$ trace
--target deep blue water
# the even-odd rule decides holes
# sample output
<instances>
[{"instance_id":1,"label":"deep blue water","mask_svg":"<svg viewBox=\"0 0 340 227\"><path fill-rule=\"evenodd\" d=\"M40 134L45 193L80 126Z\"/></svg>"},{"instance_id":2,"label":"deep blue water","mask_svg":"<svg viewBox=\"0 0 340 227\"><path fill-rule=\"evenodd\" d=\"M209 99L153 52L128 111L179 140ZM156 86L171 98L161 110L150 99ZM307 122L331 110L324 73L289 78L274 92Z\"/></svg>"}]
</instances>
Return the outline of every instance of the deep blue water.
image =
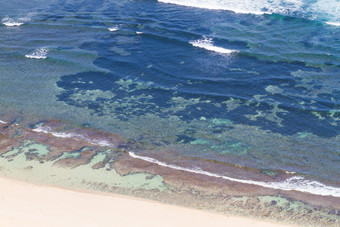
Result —
<instances>
[{"instance_id":1,"label":"deep blue water","mask_svg":"<svg viewBox=\"0 0 340 227\"><path fill-rule=\"evenodd\" d=\"M314 179L328 184L339 185L340 177L340 37L339 16L340 2L335 0L324 1L281 1L275 4L265 1L247 1L234 5L229 1L217 0L209 3L214 9L205 9L204 1L175 1L171 4L154 1L106 1L91 0L77 1L65 0L20 2L0 0L0 88L0 106L5 114L5 108L13 108L24 114L32 114L42 118L66 120L85 126L119 134L133 141L139 141L149 148L170 147L182 151L184 156L207 158L259 169L276 169L295 172L309 179ZM9 26L16 22L22 26Z\"/></svg>"}]
</instances>

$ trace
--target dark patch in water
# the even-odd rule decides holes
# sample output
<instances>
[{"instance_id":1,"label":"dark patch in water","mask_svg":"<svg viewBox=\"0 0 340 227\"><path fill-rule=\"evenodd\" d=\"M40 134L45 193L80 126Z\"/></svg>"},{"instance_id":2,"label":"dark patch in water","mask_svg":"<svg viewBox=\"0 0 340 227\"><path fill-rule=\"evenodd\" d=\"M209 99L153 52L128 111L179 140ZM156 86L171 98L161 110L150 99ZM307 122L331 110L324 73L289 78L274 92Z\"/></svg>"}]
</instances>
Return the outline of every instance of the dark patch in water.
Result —
<instances>
[{"instance_id":1,"label":"dark patch in water","mask_svg":"<svg viewBox=\"0 0 340 227\"><path fill-rule=\"evenodd\" d=\"M288 88L302 94L307 88L293 88L296 83L289 74L298 70L318 72L320 70L305 66L301 63L293 63L260 61L252 57L238 57L233 64L237 67L243 67L241 80L239 71L231 71L223 67L216 68L213 72L196 65L184 66L179 75L175 72L168 72L166 68L161 70L150 68L143 71L147 71L143 77L136 77L132 75L143 72L140 61L122 60L116 61L116 57L100 57L93 62L97 65L110 70L113 73L87 72L63 76L57 85L65 90L57 97L63 102L80 107L87 107L99 115L106 114L101 111L105 102L117 102L121 104L115 107L114 112L121 120L125 120L130 116L139 116L148 113L153 113L163 117L169 114L176 115L186 122L203 117L210 119L218 118L231 120L236 123L252 125L283 134L290 135L303 131L312 133L319 136L326 137L336 136L340 130L338 126L331 125L331 121L325 113L324 119L318 119L312 112L321 105L329 109L334 109L334 103L326 101L337 96L330 94L319 94L320 99L309 105L309 109L301 109L301 105L291 101L290 97L281 92ZM74 101L69 97L76 93L97 89L103 91L110 91L116 95L112 99L98 98L94 101ZM269 115L273 108L273 103L278 103L280 108L287 113L277 113L277 117L281 119L281 124L261 116L251 120L244 116L249 115L255 115L260 111ZM170 100L174 97L181 97L187 100L192 99L200 99L199 103L188 105L180 111L166 111L173 105ZM146 83L151 81L153 85L143 88L137 89L137 84L130 84L127 90L116 82L123 78L130 78L135 82ZM230 97L239 98L241 106L229 111L220 107L223 102L228 101ZM105 50L104 45L94 43L83 45L83 48L94 50ZM257 103L247 103L256 95L266 95L270 101L261 100ZM265 90L269 86L276 86L279 90L270 94ZM258 77L247 72L254 69L259 73ZM188 75L196 76L187 80ZM285 87L280 88L281 83L285 83ZM137 100L131 97L141 97ZM123 59L120 55L117 59ZM80 80L84 83L76 83ZM176 75L177 79L171 76ZM317 125L311 122L318 122Z\"/></svg>"},{"instance_id":2,"label":"dark patch in water","mask_svg":"<svg viewBox=\"0 0 340 227\"><path fill-rule=\"evenodd\" d=\"M189 143L195 140L195 138L185 135L178 135L176 141L180 143Z\"/></svg>"},{"instance_id":3,"label":"dark patch in water","mask_svg":"<svg viewBox=\"0 0 340 227\"><path fill-rule=\"evenodd\" d=\"M285 135L292 135L302 131L309 132L322 137L333 137L339 134L340 128L335 122L336 113L330 118L329 111L339 108L331 99L340 99L334 93L318 94L319 99L313 100L308 96L310 89L321 90L325 87L316 81L304 82L303 78L293 77L292 73L299 71L322 75L321 69L307 66L304 62L297 61L289 62L261 60L244 52L228 57L200 48L194 47L188 43L193 40L202 39L194 29L205 29L200 26L186 27L182 24L177 27L172 27L171 19L165 13L157 25L152 18L141 17L128 21L121 20L114 13L117 9L109 8L104 14L109 18L124 25L122 31L128 30L134 32L140 24L148 32L139 37L131 34L113 33L97 37L97 41L86 42L80 45L81 49L96 51L100 57L94 60L93 64L111 73L91 72L85 72L74 75L66 75L56 84L65 90L58 96L59 100L71 105L88 108L92 110L94 114L101 115L111 114L122 120L126 120L132 116L139 116L151 113L161 117L173 115L187 122L204 118L209 120L217 118L231 120L235 123L262 127L260 128ZM111 98L99 97L95 100L75 100L71 97L82 92L95 90L107 91L112 92L115 96ZM246 50L248 44L242 41L228 39L224 37L215 37L216 45L231 49ZM280 23L285 20L291 23L297 23L308 24L308 20L276 15L265 16L271 18L270 22ZM185 100L199 99L199 103L186 103L184 107L175 109L181 105L171 101L175 97L180 97ZM252 25L246 18L235 18L229 14L229 20L240 20L243 26L248 27ZM240 104L228 110L227 102L232 98ZM309 40L320 33L316 31L305 39L304 45L309 48ZM126 87L117 82L122 79L133 81ZM202 16L191 15L190 20L197 21L201 20ZM90 8L96 6L89 2L84 6ZM83 19L91 19L86 15L76 15ZM127 10L132 10L128 4L121 6ZM202 33L209 35L208 30ZM257 99L256 96L266 97ZM100 26L104 24L91 24ZM113 106L114 108L103 108Z\"/></svg>"}]
</instances>

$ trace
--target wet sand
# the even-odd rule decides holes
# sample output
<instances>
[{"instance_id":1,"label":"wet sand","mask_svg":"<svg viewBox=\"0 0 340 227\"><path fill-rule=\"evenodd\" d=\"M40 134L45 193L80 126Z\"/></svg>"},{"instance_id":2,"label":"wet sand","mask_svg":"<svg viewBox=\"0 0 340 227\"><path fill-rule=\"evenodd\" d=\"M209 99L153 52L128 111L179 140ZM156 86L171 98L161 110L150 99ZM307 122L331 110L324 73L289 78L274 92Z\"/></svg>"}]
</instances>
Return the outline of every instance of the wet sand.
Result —
<instances>
[{"instance_id":1,"label":"wet sand","mask_svg":"<svg viewBox=\"0 0 340 227\"><path fill-rule=\"evenodd\" d=\"M0 225L3 226L137 226L196 226L253 226L270 227L289 226L270 222L264 222L260 220L250 219L233 216L229 216L181 207L168 205L142 199L114 194L103 194L78 191L46 186L32 184L5 178L0 178Z\"/></svg>"}]
</instances>

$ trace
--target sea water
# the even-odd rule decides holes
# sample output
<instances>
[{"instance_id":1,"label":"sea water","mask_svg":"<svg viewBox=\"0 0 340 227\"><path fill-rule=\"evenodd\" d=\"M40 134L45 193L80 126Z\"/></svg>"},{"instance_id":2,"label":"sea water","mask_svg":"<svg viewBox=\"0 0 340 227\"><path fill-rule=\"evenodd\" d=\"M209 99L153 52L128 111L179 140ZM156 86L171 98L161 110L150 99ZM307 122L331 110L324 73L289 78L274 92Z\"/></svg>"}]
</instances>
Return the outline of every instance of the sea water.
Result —
<instances>
[{"instance_id":1,"label":"sea water","mask_svg":"<svg viewBox=\"0 0 340 227\"><path fill-rule=\"evenodd\" d=\"M19 2L0 0L0 118L3 124L13 111L18 125L22 116L29 116L35 124L33 131L64 138L84 139L81 134L49 131L48 127L37 124L42 120L57 120L118 135L130 141L141 144L138 149L128 150L128 154L132 157L165 167L237 182L284 190L294 190L318 195L340 197L340 26L340 2L336 0L305 1L299 0L273 1L262 0L237 2L229 0L186 0L132 1L88 0L82 1L64 0ZM229 172L210 166L211 161L226 163L242 168L252 168L265 175L273 176L283 171L289 176L281 180L267 181ZM91 144L109 147L115 147L103 138L85 140ZM207 164L195 163L196 158Z\"/></svg>"}]
</instances>

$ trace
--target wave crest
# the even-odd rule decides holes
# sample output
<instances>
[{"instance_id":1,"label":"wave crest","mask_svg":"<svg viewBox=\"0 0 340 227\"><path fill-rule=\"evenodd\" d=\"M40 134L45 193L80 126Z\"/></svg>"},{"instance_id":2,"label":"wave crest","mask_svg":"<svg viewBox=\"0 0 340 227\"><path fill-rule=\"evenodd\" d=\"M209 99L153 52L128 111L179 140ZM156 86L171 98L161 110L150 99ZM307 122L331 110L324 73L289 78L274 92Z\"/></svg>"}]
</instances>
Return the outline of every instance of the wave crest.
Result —
<instances>
[{"instance_id":1,"label":"wave crest","mask_svg":"<svg viewBox=\"0 0 340 227\"><path fill-rule=\"evenodd\" d=\"M112 32L119 31L120 30L120 26L118 25L116 25L107 29Z\"/></svg>"},{"instance_id":2,"label":"wave crest","mask_svg":"<svg viewBox=\"0 0 340 227\"><path fill-rule=\"evenodd\" d=\"M301 176L293 176L283 181L279 182L265 182L252 180L240 179L234 178L219 174L211 172L205 171L198 167L194 168L188 168L166 163L153 158L139 155L131 151L128 151L129 156L133 158L156 164L160 166L192 173L199 174L211 177L219 178L240 183L253 185L260 186L273 189L289 191L297 191L316 195L327 196L340 197L340 188L325 185L319 182L315 181L308 180ZM75 140L82 140L94 145L115 148L115 144L103 139L94 139L82 134L75 133L61 132L56 132L48 127L44 127L42 124L31 130L31 131L42 133L47 133L53 136L61 138L71 138Z\"/></svg>"},{"instance_id":3,"label":"wave crest","mask_svg":"<svg viewBox=\"0 0 340 227\"><path fill-rule=\"evenodd\" d=\"M20 18L16 20L13 19L8 17L4 17L6 18L3 18L1 22L6 26L9 27L21 26L22 25L28 21L29 21L29 18Z\"/></svg>"},{"instance_id":4,"label":"wave crest","mask_svg":"<svg viewBox=\"0 0 340 227\"><path fill-rule=\"evenodd\" d=\"M325 185L319 182L315 181L310 181L305 179L301 176L294 176L289 178L282 182L265 182L249 180L239 179L234 178L202 170L203 169L197 168L193 169L165 163L153 158L138 155L133 152L129 152L129 155L134 158L139 159L156 164L160 166L166 167L178 170L209 176L246 184L250 184L264 187L269 188L289 191L293 190L303 192L305 192L317 195L327 196L340 197L340 188Z\"/></svg>"},{"instance_id":5,"label":"wave crest","mask_svg":"<svg viewBox=\"0 0 340 227\"><path fill-rule=\"evenodd\" d=\"M59 132L55 132L48 127L43 127L42 125L38 125L36 128L32 129L32 131L42 133L50 134L54 136L54 137L65 138L70 138L76 140L80 140L85 141L91 144L99 146L108 147L112 147L112 148L116 147L114 144L109 142L109 141L98 139L93 139L89 138L84 135L75 133Z\"/></svg>"},{"instance_id":6,"label":"wave crest","mask_svg":"<svg viewBox=\"0 0 340 227\"><path fill-rule=\"evenodd\" d=\"M207 50L212 51L219 53L225 54L229 54L234 53L239 51L235 50L232 50L220 47L215 46L212 44L214 44L211 38L209 38L203 37L205 38L198 40L188 42L195 47L197 47L202 48Z\"/></svg>"},{"instance_id":7,"label":"wave crest","mask_svg":"<svg viewBox=\"0 0 340 227\"><path fill-rule=\"evenodd\" d=\"M254 14L258 15L265 14L270 14L274 13L284 15L296 17L300 17L313 20L317 19L323 21L340 21L340 6L338 0L320 0L314 1L288 0L270 1L272 0L245 0L241 1L227 0L158 0L159 2L166 3L175 4L185 6L215 10L226 10L241 14Z\"/></svg>"},{"instance_id":8,"label":"wave crest","mask_svg":"<svg viewBox=\"0 0 340 227\"><path fill-rule=\"evenodd\" d=\"M43 47L44 48L39 48L35 50L32 54L25 55L26 58L39 59L46 59L47 57L48 49Z\"/></svg>"},{"instance_id":9,"label":"wave crest","mask_svg":"<svg viewBox=\"0 0 340 227\"><path fill-rule=\"evenodd\" d=\"M281 5L283 1L279 1L247 0L242 1L226 0L212 0L214 1L208 0L158 0L159 2L175 4L192 7L202 8L214 10L225 10L232 11L236 13L245 14L255 14L259 15L264 14L268 14L276 12L276 13L280 12L285 13L289 11L295 11L301 8L302 4L300 1L292 0L285 1L285 5Z\"/></svg>"},{"instance_id":10,"label":"wave crest","mask_svg":"<svg viewBox=\"0 0 340 227\"><path fill-rule=\"evenodd\" d=\"M340 22L326 22L326 24L327 24L335 26L340 26Z\"/></svg>"}]
</instances>

